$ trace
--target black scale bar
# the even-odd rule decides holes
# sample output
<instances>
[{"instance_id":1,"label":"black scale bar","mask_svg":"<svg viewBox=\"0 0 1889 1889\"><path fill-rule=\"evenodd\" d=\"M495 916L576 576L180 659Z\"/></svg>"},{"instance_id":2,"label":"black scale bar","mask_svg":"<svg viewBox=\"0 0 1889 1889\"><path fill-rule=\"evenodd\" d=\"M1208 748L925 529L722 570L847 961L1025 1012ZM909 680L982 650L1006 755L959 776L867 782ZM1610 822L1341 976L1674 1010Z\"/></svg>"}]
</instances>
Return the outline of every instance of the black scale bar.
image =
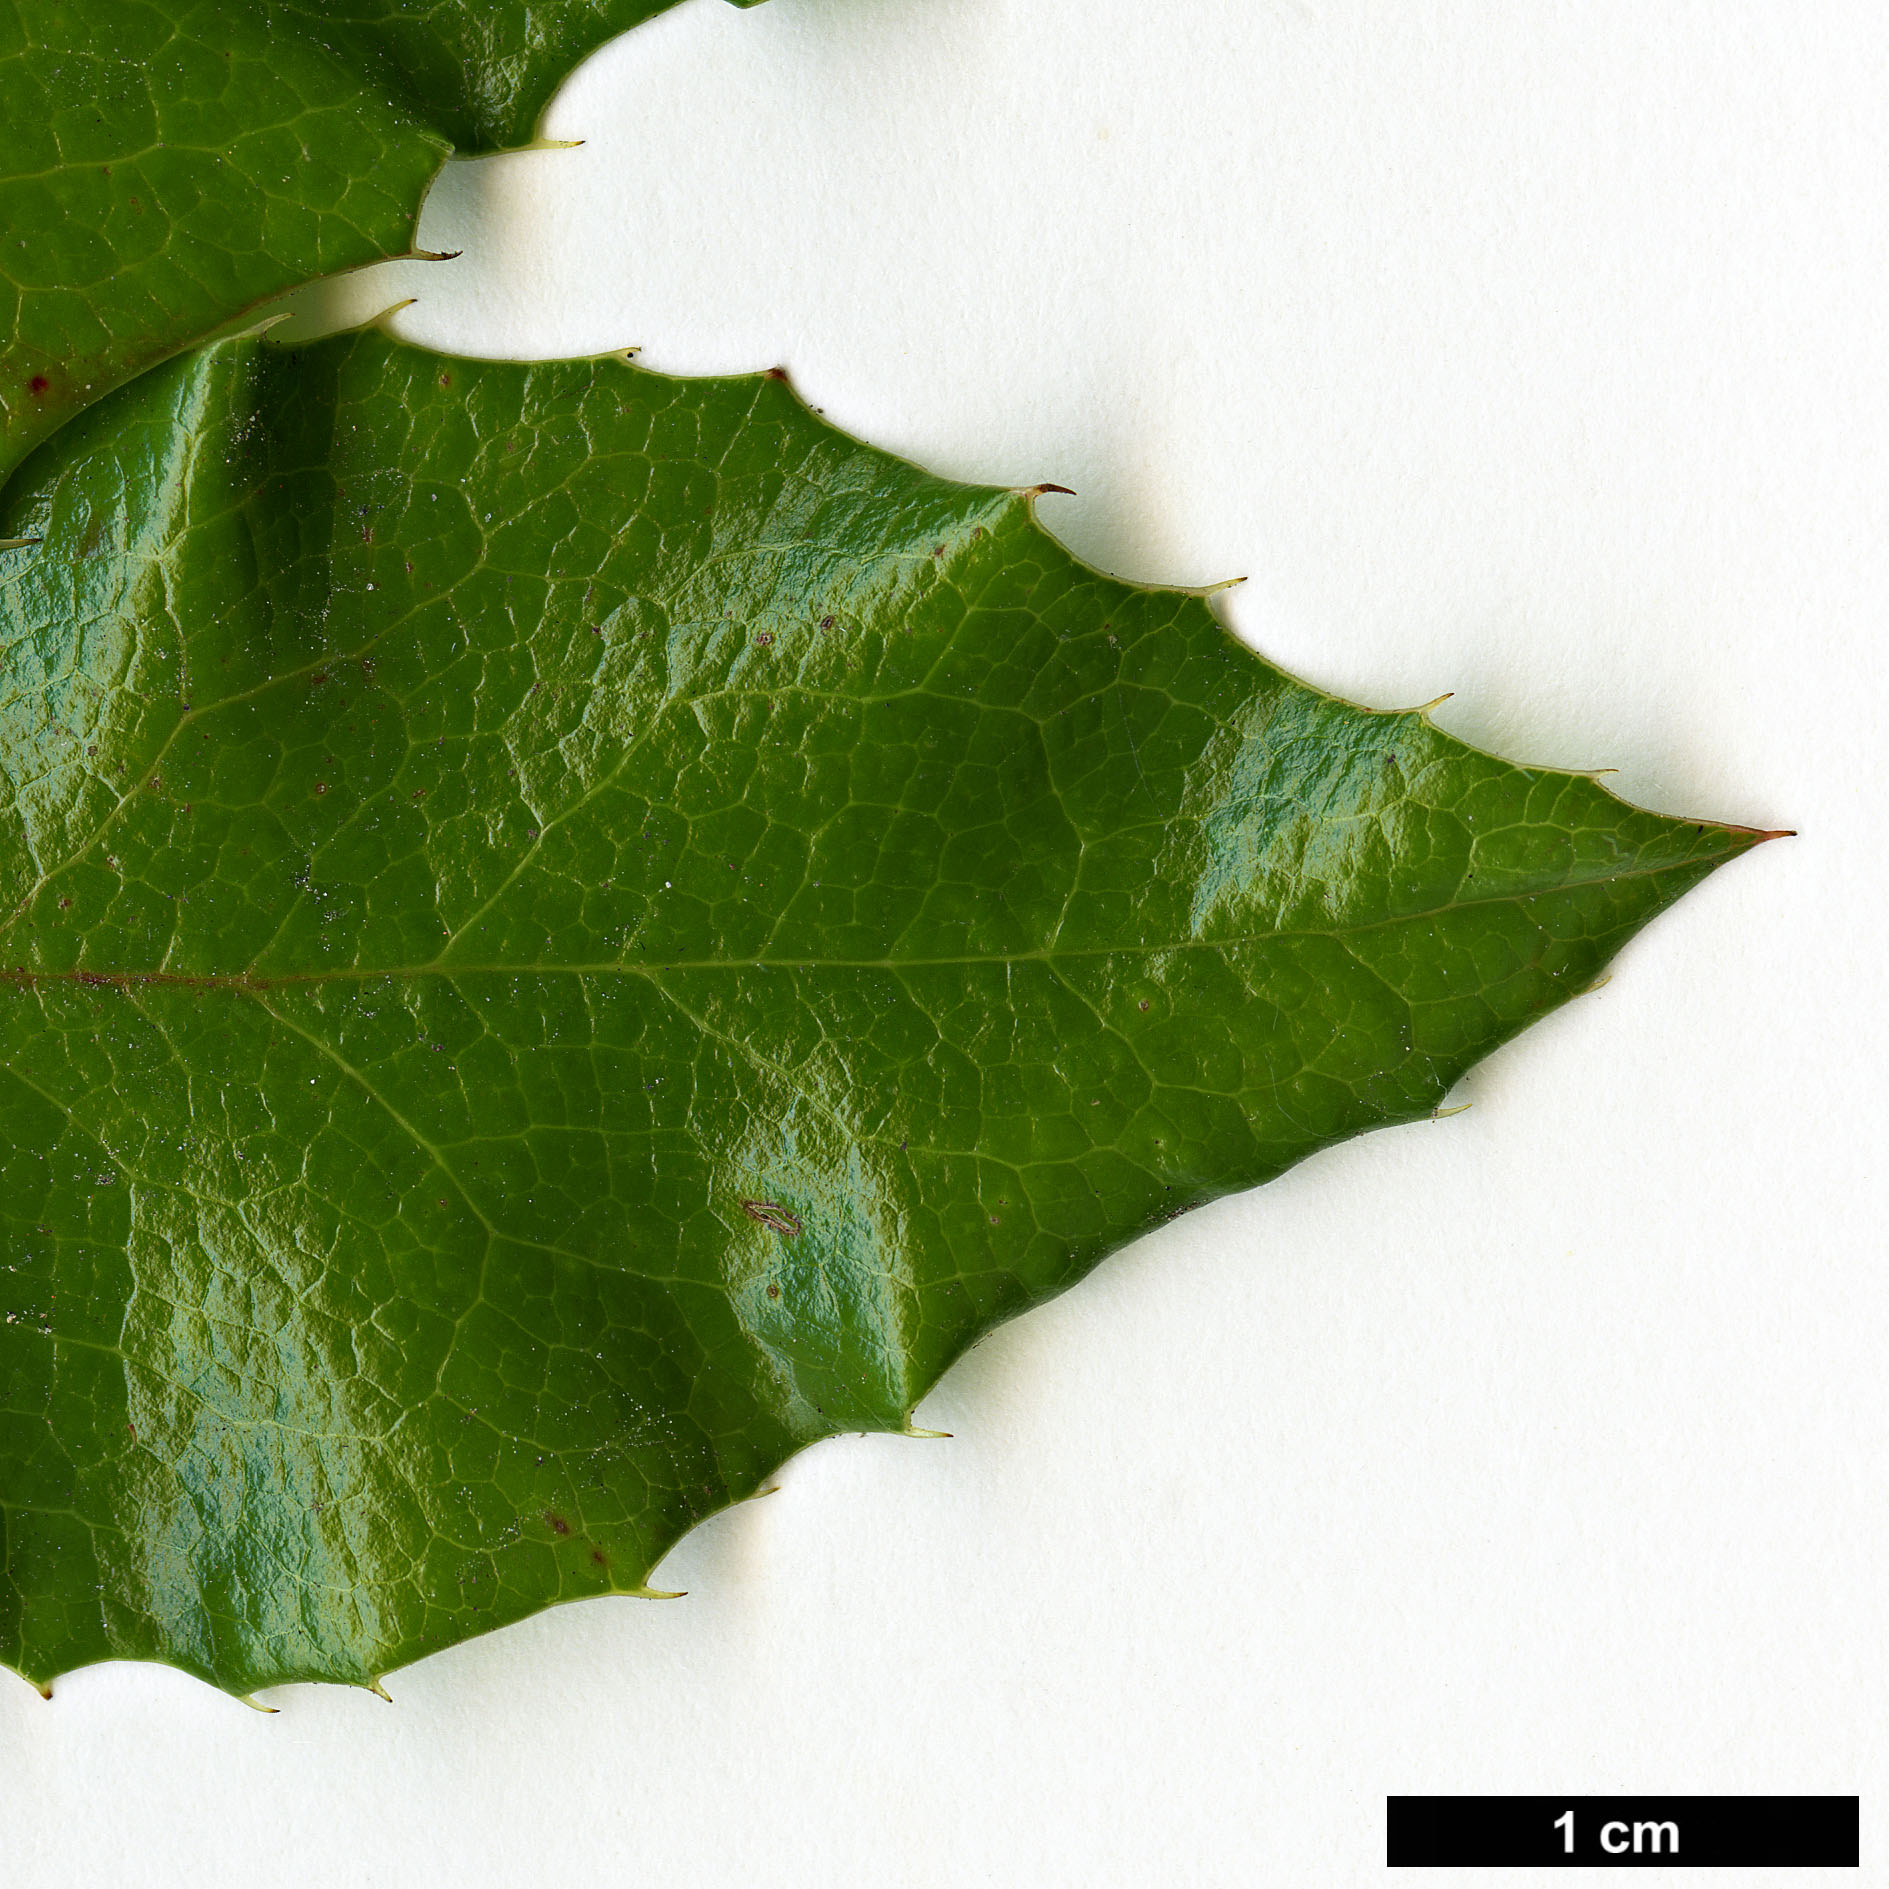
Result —
<instances>
[{"instance_id":1,"label":"black scale bar","mask_svg":"<svg viewBox=\"0 0 1889 1889\"><path fill-rule=\"evenodd\" d=\"M1859 1799L1853 1796L1741 1797L1463 1797L1391 1797L1387 1799L1387 1862L1389 1866L1634 1867L1766 1866L1773 1867L1859 1866Z\"/></svg>"}]
</instances>

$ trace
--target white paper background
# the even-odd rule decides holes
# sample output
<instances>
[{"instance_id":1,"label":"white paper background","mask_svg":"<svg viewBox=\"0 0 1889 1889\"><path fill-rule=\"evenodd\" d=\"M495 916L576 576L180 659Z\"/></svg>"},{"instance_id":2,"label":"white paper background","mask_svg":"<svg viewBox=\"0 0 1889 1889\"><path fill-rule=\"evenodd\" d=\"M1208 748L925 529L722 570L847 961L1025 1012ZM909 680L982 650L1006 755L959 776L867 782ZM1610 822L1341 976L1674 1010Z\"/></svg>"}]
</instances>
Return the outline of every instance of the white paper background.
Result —
<instances>
[{"instance_id":1,"label":"white paper background","mask_svg":"<svg viewBox=\"0 0 1889 1889\"><path fill-rule=\"evenodd\" d=\"M1613 982L1501 1052L1465 1084L1466 1116L1368 1137L1135 1246L1062 1301L985 1342L920 1410L954 1441L843 1440L797 1460L776 1495L709 1524L664 1566L686 1601L571 1606L393 1676L392 1708L362 1693L285 1688L268 1719L170 1671L118 1666L0 1690L0 1877L23 1884L1363 1884L1380 1879L1385 1792L1865 1792L1865 1857L1881 1870L1886 1741L1883 1222L1885 659L1889 606L1889 371L1884 332L1889 10L1864 0L777 0L753 13L695 0L586 65L547 125L586 146L461 167L434 193L423 235L465 258L348 285L357 314L414 293L401 333L465 351L551 356L643 343L646 364L686 372L782 364L834 421L951 475L1076 486L1043 515L1086 558L1148 580L1251 579L1223 602L1236 629L1294 672L1379 707L1455 692L1442 724L1524 761L1618 766L1620 791L1659 808L1803 830L1722 873L1624 954Z\"/></svg>"}]
</instances>

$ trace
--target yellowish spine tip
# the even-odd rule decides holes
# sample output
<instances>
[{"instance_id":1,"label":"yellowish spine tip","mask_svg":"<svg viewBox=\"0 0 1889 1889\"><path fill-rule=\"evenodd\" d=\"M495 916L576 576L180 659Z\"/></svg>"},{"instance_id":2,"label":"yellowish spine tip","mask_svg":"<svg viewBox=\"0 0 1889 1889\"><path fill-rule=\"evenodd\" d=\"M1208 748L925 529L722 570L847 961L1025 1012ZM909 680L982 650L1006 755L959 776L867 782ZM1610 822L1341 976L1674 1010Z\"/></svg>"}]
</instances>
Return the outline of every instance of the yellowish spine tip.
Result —
<instances>
[{"instance_id":1,"label":"yellowish spine tip","mask_svg":"<svg viewBox=\"0 0 1889 1889\"><path fill-rule=\"evenodd\" d=\"M900 1434L908 1438L943 1440L950 1440L954 1434L913 1425L908 1422Z\"/></svg>"},{"instance_id":2,"label":"yellowish spine tip","mask_svg":"<svg viewBox=\"0 0 1889 1889\"><path fill-rule=\"evenodd\" d=\"M1077 495L1072 488L1053 483L1046 482L1019 489L1020 495L1027 500L1033 501L1047 494L1055 494L1073 496Z\"/></svg>"},{"instance_id":3,"label":"yellowish spine tip","mask_svg":"<svg viewBox=\"0 0 1889 1889\"><path fill-rule=\"evenodd\" d=\"M405 308L416 304L419 298L415 296L407 296L393 303L371 318L370 322L364 325L380 328L393 316Z\"/></svg>"},{"instance_id":4,"label":"yellowish spine tip","mask_svg":"<svg viewBox=\"0 0 1889 1889\"><path fill-rule=\"evenodd\" d=\"M1438 1121L1448 1119L1468 1111L1474 1105L1469 1102L1445 1108L1440 1106L1432 1111L1431 1120Z\"/></svg>"},{"instance_id":5,"label":"yellowish spine tip","mask_svg":"<svg viewBox=\"0 0 1889 1889\"><path fill-rule=\"evenodd\" d=\"M250 1695L234 1695L238 1702L252 1710L267 1715L279 1714L280 1708L265 1704Z\"/></svg>"},{"instance_id":6,"label":"yellowish spine tip","mask_svg":"<svg viewBox=\"0 0 1889 1889\"><path fill-rule=\"evenodd\" d=\"M686 1590L663 1590L644 1585L624 1590L630 1597L654 1600L673 1600L686 1597Z\"/></svg>"},{"instance_id":7,"label":"yellowish spine tip","mask_svg":"<svg viewBox=\"0 0 1889 1889\"><path fill-rule=\"evenodd\" d=\"M378 1678L368 1682L366 1689L383 1701L391 1705L393 1700Z\"/></svg>"}]
</instances>

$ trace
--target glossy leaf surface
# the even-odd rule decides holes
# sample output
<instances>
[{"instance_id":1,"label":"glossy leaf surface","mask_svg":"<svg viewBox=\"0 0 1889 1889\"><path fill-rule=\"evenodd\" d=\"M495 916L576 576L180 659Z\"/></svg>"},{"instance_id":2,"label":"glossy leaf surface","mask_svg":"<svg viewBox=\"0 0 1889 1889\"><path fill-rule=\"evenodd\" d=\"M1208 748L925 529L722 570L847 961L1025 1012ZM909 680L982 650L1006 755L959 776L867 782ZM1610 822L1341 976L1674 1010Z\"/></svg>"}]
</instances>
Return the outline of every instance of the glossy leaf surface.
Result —
<instances>
[{"instance_id":1,"label":"glossy leaf surface","mask_svg":"<svg viewBox=\"0 0 1889 1889\"><path fill-rule=\"evenodd\" d=\"M0 0L0 477L83 405L272 296L315 277L407 252L423 194L449 148L471 153L527 143L558 81L595 46L675 4L671 0L113 0Z\"/></svg>"},{"instance_id":2,"label":"glossy leaf surface","mask_svg":"<svg viewBox=\"0 0 1889 1889\"><path fill-rule=\"evenodd\" d=\"M981 1331L1062 1290L1135 1234L1365 1128L1424 1116L1475 1059L1587 985L1625 938L1758 835L1633 811L1584 777L1507 766L1408 714L1364 713L1290 680L1228 638L1199 594L1131 588L1078 565L1034 524L1029 495L944 483L831 430L775 378L677 382L613 361L526 366L441 359L367 333L290 355L244 338L172 362L77 421L15 479L0 532L44 540L0 571L0 1243L0 1657L36 1679L112 1654L167 1660L238 1691L298 1676L358 1681L557 1600L636 1588L679 1535L820 1436L890 1429Z\"/></svg>"}]
</instances>

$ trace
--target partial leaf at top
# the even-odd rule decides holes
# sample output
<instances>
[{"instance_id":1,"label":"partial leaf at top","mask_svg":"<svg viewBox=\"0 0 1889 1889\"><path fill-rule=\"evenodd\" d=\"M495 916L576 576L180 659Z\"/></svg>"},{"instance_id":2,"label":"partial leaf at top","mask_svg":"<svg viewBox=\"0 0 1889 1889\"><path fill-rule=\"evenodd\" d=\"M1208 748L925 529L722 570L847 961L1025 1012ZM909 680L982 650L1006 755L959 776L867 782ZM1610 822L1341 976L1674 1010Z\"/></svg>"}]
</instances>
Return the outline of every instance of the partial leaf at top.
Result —
<instances>
[{"instance_id":1,"label":"partial leaf at top","mask_svg":"<svg viewBox=\"0 0 1889 1889\"><path fill-rule=\"evenodd\" d=\"M425 188L451 148L469 154L527 142L558 81L602 41L664 10L676 0L198 0L0 0L0 481L32 446L90 401L273 296L312 278L407 252Z\"/></svg>"},{"instance_id":2,"label":"partial leaf at top","mask_svg":"<svg viewBox=\"0 0 1889 1889\"><path fill-rule=\"evenodd\" d=\"M0 564L0 1654L36 1680L108 1655L164 1659L237 1691L297 1676L357 1681L563 1598L637 1589L677 1537L823 1435L904 1427L914 1403L980 1332L1064 1289L1136 1233L1364 1129L1426 1115L1472 1061L1587 986L1626 938L1759 834L1632 810L1585 777L1503 764L1408 714L1365 713L1288 679L1228 638L1198 594L1128 587L1080 566L1035 526L1028 494L946 484L833 431L774 378L679 383L613 361L526 366L441 359L367 333L289 355L238 339L180 358L79 419L15 479L0 532L45 542Z\"/></svg>"}]
</instances>

